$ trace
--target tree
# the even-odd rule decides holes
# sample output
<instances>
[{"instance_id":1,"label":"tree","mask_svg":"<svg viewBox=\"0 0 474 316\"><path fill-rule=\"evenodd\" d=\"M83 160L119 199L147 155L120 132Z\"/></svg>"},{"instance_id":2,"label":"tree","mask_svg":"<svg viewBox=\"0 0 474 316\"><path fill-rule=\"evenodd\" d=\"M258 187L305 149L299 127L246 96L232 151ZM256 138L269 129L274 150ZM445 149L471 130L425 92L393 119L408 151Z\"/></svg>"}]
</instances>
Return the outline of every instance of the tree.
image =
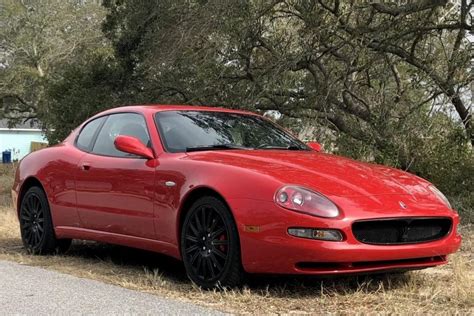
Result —
<instances>
[{"instance_id":1,"label":"tree","mask_svg":"<svg viewBox=\"0 0 474 316\"><path fill-rule=\"evenodd\" d=\"M403 121L422 107L425 111L443 96L452 102L472 142L471 115L458 93L474 79L468 68L471 56L468 50L465 34L471 27L467 19L473 3L461 2L460 12L446 8L447 1L423 1L403 6L362 3L354 1L221 1L129 2L108 0L104 5L110 10L104 25L104 32L114 44L117 56L127 68L133 81L128 87L141 100L151 102L207 103L258 110L276 110L294 119L309 118L384 152L388 150L396 151L396 130L403 131Z\"/></svg>"},{"instance_id":2,"label":"tree","mask_svg":"<svg viewBox=\"0 0 474 316\"><path fill-rule=\"evenodd\" d=\"M405 5L357 1L263 0L238 1L230 0L127 1L122 0L104 0L104 6L108 11L102 30L115 51L88 54L73 65L62 68L58 77L49 83L47 125L53 130L50 140L58 141L85 118L99 110L120 104L177 103L216 105L265 112L272 110L281 112L280 123L311 138L316 135L326 143L331 151L353 157L398 166L432 180L451 195L467 196L467 205L474 205L473 195L469 192L473 179L469 175L474 165L472 157L472 120L470 105L461 95L473 80L470 63L473 57L465 33L472 28L472 3L462 0L457 7L443 0L409 2Z\"/></svg>"},{"instance_id":3,"label":"tree","mask_svg":"<svg viewBox=\"0 0 474 316\"><path fill-rule=\"evenodd\" d=\"M104 40L100 30L100 25L105 13L102 7L94 2L78 1L45 1L7 0L2 2L0 12L0 54L1 58L0 77L0 118L4 117L9 119L13 125L20 120L36 120L47 111L44 92L48 83L55 75L58 70L70 63L74 63L76 58L86 49L104 46Z\"/></svg>"}]
</instances>

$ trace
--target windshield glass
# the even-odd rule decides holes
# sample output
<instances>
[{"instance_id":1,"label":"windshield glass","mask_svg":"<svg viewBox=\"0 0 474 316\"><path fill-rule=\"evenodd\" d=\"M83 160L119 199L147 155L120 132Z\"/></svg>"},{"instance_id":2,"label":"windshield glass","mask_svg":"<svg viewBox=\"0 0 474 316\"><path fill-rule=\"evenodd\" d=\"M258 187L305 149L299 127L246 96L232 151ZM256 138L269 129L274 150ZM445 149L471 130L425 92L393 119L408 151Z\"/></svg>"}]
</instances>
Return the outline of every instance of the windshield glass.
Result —
<instances>
[{"instance_id":1,"label":"windshield glass","mask_svg":"<svg viewBox=\"0 0 474 316\"><path fill-rule=\"evenodd\" d=\"M168 152L179 152L203 150L246 149L274 149L297 150L309 150L306 145L291 135L282 130L272 123L257 116L251 115L221 112L205 111L165 111L156 113L155 119L165 147Z\"/></svg>"}]
</instances>

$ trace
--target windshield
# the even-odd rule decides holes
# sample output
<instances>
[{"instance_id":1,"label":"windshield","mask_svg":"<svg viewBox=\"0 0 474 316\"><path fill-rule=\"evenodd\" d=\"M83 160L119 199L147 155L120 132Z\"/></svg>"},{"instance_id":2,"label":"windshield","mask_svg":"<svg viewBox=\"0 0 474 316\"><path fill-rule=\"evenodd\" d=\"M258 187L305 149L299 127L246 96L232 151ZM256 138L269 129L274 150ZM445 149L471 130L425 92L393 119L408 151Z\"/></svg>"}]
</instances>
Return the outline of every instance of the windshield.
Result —
<instances>
[{"instance_id":1,"label":"windshield","mask_svg":"<svg viewBox=\"0 0 474 316\"><path fill-rule=\"evenodd\" d=\"M309 150L306 145L291 135L282 130L272 123L258 116L233 113L206 111L165 111L156 113L155 119L166 150L169 152L179 152L205 150L246 149L273 149L296 150Z\"/></svg>"}]
</instances>

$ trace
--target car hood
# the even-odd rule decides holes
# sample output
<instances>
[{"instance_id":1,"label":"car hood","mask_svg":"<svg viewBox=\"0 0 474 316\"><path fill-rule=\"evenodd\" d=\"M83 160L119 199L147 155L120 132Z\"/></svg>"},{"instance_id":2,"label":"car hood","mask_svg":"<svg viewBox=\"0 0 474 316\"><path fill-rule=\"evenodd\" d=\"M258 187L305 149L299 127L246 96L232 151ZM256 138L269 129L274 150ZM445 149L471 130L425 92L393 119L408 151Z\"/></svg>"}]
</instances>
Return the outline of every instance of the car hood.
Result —
<instances>
[{"instance_id":1,"label":"car hood","mask_svg":"<svg viewBox=\"0 0 474 316\"><path fill-rule=\"evenodd\" d=\"M187 159L202 161L218 164L228 165L249 170L272 177L284 184L294 184L307 187L329 196L339 196L343 197L358 196L395 195L410 195L414 198L429 195L428 182L411 174L395 169L383 166L361 162L339 156L311 151L246 150L228 150L224 151L212 151L189 153Z\"/></svg>"}]
</instances>

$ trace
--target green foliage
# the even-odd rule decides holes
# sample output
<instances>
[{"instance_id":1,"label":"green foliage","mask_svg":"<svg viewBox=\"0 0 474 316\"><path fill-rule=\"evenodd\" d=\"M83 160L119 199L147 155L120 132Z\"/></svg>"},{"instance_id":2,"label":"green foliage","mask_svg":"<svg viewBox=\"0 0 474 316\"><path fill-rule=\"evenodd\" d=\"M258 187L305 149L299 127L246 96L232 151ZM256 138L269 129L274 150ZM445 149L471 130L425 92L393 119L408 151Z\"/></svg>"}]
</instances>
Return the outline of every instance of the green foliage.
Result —
<instances>
[{"instance_id":1,"label":"green foliage","mask_svg":"<svg viewBox=\"0 0 474 316\"><path fill-rule=\"evenodd\" d=\"M460 126L453 126L447 117L437 117L433 119L443 121L444 125L448 125L446 129L442 130L439 129L416 148L413 154L413 165L409 168L416 173L423 174L438 185L440 189L450 195L457 195L470 190L474 187L474 160L473 153L466 144L467 141Z\"/></svg>"},{"instance_id":2,"label":"green foliage","mask_svg":"<svg viewBox=\"0 0 474 316\"><path fill-rule=\"evenodd\" d=\"M50 82L47 92L50 99L48 106L48 114L44 116L42 122L46 125L47 136L50 143L57 143L61 141L73 130L86 119L95 114L105 109L113 107L120 103L119 91L122 80L118 66L113 57L105 51L91 53L85 56L82 63L77 63L66 66L62 69L60 79L54 82Z\"/></svg>"},{"instance_id":3,"label":"green foliage","mask_svg":"<svg viewBox=\"0 0 474 316\"><path fill-rule=\"evenodd\" d=\"M358 159L372 161L406 170L430 181L442 191L449 199L456 210L460 213L462 221L468 223L474 222L474 153L462 127L454 122L449 116L443 113L430 114L426 111L422 111L400 125L387 126L387 133L396 140L391 146L382 151L377 151L366 143L356 142L351 138L341 134L337 139L337 147L333 152Z\"/></svg>"},{"instance_id":4,"label":"green foliage","mask_svg":"<svg viewBox=\"0 0 474 316\"><path fill-rule=\"evenodd\" d=\"M474 153L468 144L463 131L459 126L453 126L452 122L446 117L440 116L434 118L446 127L445 129L436 131L432 136L423 142L414 152L413 163L409 170L425 178L435 184L440 190L446 194L452 203L453 207L458 210L464 222L474 222Z\"/></svg>"},{"instance_id":5,"label":"green foliage","mask_svg":"<svg viewBox=\"0 0 474 316\"><path fill-rule=\"evenodd\" d=\"M61 1L51 1L39 0L35 1L3 0L0 7L0 118L8 118L13 125L22 120L38 120L42 114L48 112L47 106L48 98L45 94L45 90L51 81L57 80L57 73L66 65L75 63L84 49L89 50L105 46L105 42L100 31L100 25L105 13L104 8L92 1L67 0Z\"/></svg>"},{"instance_id":6,"label":"green foliage","mask_svg":"<svg viewBox=\"0 0 474 316\"><path fill-rule=\"evenodd\" d=\"M466 13L474 8L473 2L460 1L460 10L451 10L447 1L424 1L400 6L352 1L261 1L207 0L143 1L105 0L101 9L88 1L36 1L24 7L21 1L11 0L2 16L7 22L0 32L0 53L6 51L8 67L0 70L3 110L0 115L24 113L42 121L52 143L59 142L86 118L103 109L124 104L169 103L216 105L250 110L262 113L272 109L283 114L279 122L307 140L320 140L330 152L394 166L417 174L431 181L450 196L463 214L473 213L473 130L469 103L462 95L474 78L469 65L472 55L467 48L466 32L471 29ZM35 38L39 38L40 55L34 58Z\"/></svg>"}]
</instances>

